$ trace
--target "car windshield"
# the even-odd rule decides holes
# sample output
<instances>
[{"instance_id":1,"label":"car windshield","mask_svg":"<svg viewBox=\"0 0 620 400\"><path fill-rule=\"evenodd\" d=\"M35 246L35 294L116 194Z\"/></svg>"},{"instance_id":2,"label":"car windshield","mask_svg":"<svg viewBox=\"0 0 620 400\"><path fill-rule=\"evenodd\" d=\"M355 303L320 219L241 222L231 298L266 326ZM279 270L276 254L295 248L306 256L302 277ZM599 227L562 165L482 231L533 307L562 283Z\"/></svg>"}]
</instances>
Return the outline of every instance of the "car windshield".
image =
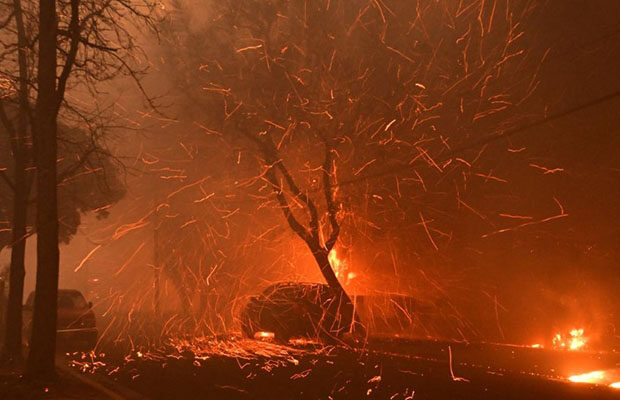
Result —
<instances>
[{"instance_id":1,"label":"car windshield","mask_svg":"<svg viewBox=\"0 0 620 400\"><path fill-rule=\"evenodd\" d=\"M80 309L87 308L88 306L83 296L78 292L62 292L58 294L58 308L71 308Z\"/></svg>"}]
</instances>

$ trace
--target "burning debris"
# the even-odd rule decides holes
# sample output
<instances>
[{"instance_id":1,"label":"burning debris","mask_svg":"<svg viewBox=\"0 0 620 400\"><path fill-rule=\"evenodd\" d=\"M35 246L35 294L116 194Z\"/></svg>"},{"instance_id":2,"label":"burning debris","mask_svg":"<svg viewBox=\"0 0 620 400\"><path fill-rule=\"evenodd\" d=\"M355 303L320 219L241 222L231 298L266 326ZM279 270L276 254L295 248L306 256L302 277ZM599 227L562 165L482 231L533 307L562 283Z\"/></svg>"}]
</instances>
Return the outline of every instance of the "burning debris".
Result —
<instances>
[{"instance_id":1,"label":"burning debris","mask_svg":"<svg viewBox=\"0 0 620 400\"><path fill-rule=\"evenodd\" d=\"M556 334L553 338L552 343L554 349L563 350L576 351L583 350L587 349L588 339L584 334L584 329L573 329L569 331L567 336L560 333Z\"/></svg>"}]
</instances>

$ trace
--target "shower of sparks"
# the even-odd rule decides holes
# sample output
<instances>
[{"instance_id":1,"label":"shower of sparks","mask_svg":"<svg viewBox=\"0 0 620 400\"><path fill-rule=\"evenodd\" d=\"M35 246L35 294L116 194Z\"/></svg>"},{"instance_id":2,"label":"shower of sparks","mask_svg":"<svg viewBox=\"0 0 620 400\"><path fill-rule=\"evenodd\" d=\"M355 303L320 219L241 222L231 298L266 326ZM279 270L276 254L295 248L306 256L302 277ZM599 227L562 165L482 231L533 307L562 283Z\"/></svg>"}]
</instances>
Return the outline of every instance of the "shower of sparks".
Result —
<instances>
[{"instance_id":1,"label":"shower of sparks","mask_svg":"<svg viewBox=\"0 0 620 400\"><path fill-rule=\"evenodd\" d=\"M128 155L130 144L118 146L133 170L127 181L132 201L108 208L112 215L88 236L97 246L78 263L74 273L85 274L84 265L97 265L98 278L90 283L103 342L159 343L173 337L212 335L239 331L238 315L247 298L277 280L323 281L311 253L290 229L267 173L280 159L299 188L299 194L282 178L280 190L290 205L290 213L307 223L311 215L305 196L315 201L319 231L328 232L331 227L324 195L323 172L329 174L341 236L328 259L338 279L354 296L375 293L383 309L369 307L372 321L397 321L419 336L470 339L480 334L453 296L465 292L467 273L436 273L431 266L454 242L468 217L482 222L477 240L553 222L567 215L562 207L557 215L522 211L513 190L516 175L497 166L492 148L475 142L518 125L521 120L517 107L532 96L539 77L525 72L530 64L536 72L544 58L524 48L524 20L532 10L478 0L465 2L429 1L419 8L392 1L311 3L307 10L292 1L281 10L241 9L236 1L213 2L208 23L194 24L192 9L179 5L161 8L171 16L162 32L165 50L159 66L166 76L175 76L180 118L171 119L146 111L129 118L119 104L118 117L136 129L155 132L148 139L130 143L140 150ZM563 167L530 160L529 147L504 142L503 158L540 180L562 175ZM259 139L270 139L278 153L269 162L255 145ZM332 144L330 165L323 163L325 139ZM497 208L476 190L497 194ZM418 308L429 311L420 317L409 303L415 293ZM218 25L239 17L232 32Z\"/></svg>"}]
</instances>

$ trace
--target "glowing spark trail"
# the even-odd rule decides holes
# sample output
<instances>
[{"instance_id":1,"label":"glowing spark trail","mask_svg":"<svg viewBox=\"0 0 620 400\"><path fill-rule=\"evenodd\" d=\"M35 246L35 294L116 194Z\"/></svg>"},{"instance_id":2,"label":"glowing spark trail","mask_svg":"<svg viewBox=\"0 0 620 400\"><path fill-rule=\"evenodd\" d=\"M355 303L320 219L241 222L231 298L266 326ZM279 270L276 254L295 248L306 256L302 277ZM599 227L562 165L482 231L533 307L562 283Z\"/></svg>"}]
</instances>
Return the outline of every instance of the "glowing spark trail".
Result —
<instances>
[{"instance_id":1,"label":"glowing spark trail","mask_svg":"<svg viewBox=\"0 0 620 400\"><path fill-rule=\"evenodd\" d=\"M74 270L74 272L76 272L80 270L83 266L91 257L94 253L102 247L101 243L100 245L98 245L94 248L84 257L80 263Z\"/></svg>"}]
</instances>

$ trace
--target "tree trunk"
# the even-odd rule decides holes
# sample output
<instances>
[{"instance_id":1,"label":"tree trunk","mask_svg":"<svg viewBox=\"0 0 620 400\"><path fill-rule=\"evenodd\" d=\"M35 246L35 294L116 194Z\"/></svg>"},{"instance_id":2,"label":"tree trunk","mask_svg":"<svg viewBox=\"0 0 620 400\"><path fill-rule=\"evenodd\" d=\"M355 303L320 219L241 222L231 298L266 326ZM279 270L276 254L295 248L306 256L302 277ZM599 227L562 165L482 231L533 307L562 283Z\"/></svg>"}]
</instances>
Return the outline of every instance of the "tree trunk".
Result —
<instances>
[{"instance_id":1,"label":"tree trunk","mask_svg":"<svg viewBox=\"0 0 620 400\"><path fill-rule=\"evenodd\" d=\"M329 252L325 249L322 248L318 249L311 249L311 250L316 261L324 278L329 286L334 290L343 293L350 302L350 300L343 287L336 276L331 265L329 261Z\"/></svg>"},{"instance_id":2,"label":"tree trunk","mask_svg":"<svg viewBox=\"0 0 620 400\"><path fill-rule=\"evenodd\" d=\"M358 333L363 332L363 326L354 324L358 319L354 310L354 306L350 298L336 276L334 271L329 261L329 252L325 249L322 248L318 249L311 249L314 257L319 267L322 274L328 285L336 294L336 299L327 310L337 317L337 322L334 326L329 328L331 331L340 333L352 331L356 329Z\"/></svg>"},{"instance_id":3,"label":"tree trunk","mask_svg":"<svg viewBox=\"0 0 620 400\"><path fill-rule=\"evenodd\" d=\"M39 0L39 43L38 92L33 129L36 173L37 200L37 270L31 346L27 364L27 374L36 377L47 377L55 374L54 364L56 341L57 304L59 261L57 200L57 114L56 69L57 23L55 5L55 0Z\"/></svg>"},{"instance_id":4,"label":"tree trunk","mask_svg":"<svg viewBox=\"0 0 620 400\"><path fill-rule=\"evenodd\" d=\"M26 180L25 161L23 152L20 148L15 156L15 163L13 209L12 235L11 259L9 277L9 292L6 319L6 332L4 345L1 357L9 361L20 360L22 356L22 309L25 268L26 225L27 221L27 205L29 186Z\"/></svg>"},{"instance_id":5,"label":"tree trunk","mask_svg":"<svg viewBox=\"0 0 620 400\"><path fill-rule=\"evenodd\" d=\"M28 179L26 171L30 153L27 142L28 136L28 117L29 107L28 100L29 90L28 86L27 41L23 19L21 0L14 0L13 4L17 30L19 75L19 102L17 130L13 134L12 140L16 143L12 146L14 155L14 182L12 228L12 237L10 275L9 279L10 283L6 319L6 333L2 356L10 361L22 359L22 313L23 291L25 272L25 254L28 201L32 182Z\"/></svg>"}]
</instances>

